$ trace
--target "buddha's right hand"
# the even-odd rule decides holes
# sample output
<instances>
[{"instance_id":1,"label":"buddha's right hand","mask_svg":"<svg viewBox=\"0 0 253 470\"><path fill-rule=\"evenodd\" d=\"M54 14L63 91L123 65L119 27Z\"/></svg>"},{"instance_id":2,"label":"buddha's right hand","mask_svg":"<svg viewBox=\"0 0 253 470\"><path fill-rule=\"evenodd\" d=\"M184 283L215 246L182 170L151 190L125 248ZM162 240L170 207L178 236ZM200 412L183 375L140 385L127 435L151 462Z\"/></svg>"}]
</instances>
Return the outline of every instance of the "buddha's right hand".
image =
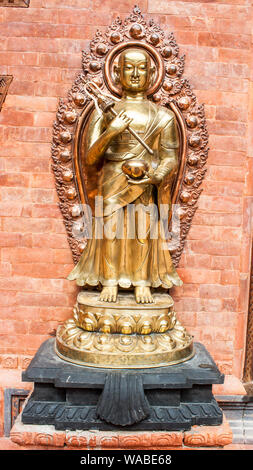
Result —
<instances>
[{"instance_id":1,"label":"buddha's right hand","mask_svg":"<svg viewBox=\"0 0 253 470\"><path fill-rule=\"evenodd\" d=\"M132 121L132 118L129 118L123 109L108 125L107 130L113 134L113 136L117 135L124 131Z\"/></svg>"}]
</instances>

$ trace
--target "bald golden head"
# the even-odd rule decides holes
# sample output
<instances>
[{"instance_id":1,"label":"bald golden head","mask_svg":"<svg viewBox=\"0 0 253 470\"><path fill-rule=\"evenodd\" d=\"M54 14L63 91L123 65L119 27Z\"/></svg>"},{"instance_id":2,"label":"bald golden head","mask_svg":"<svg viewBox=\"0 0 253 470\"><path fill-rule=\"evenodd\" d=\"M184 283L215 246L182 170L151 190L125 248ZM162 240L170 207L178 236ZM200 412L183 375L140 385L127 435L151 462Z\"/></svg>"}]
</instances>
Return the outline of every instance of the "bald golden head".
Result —
<instances>
[{"instance_id":1,"label":"bald golden head","mask_svg":"<svg viewBox=\"0 0 253 470\"><path fill-rule=\"evenodd\" d=\"M125 61L140 62L146 62L150 67L150 57L146 50L141 48L128 48L121 52L121 53L119 57L119 65L123 64Z\"/></svg>"},{"instance_id":2,"label":"bald golden head","mask_svg":"<svg viewBox=\"0 0 253 470\"><path fill-rule=\"evenodd\" d=\"M149 88L152 74L153 70L151 66L151 62L149 54L143 49L139 48L128 48L121 53L119 59L118 66L116 72L118 79L122 86L123 90L131 92L145 92Z\"/></svg>"}]
</instances>

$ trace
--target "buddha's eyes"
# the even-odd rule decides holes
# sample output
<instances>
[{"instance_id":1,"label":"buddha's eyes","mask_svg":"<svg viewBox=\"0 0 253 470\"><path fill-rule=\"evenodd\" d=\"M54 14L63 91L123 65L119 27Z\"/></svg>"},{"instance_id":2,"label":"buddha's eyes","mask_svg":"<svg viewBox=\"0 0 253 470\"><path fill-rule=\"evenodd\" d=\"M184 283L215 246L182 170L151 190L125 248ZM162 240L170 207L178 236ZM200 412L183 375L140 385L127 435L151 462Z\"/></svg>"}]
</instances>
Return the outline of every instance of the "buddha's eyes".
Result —
<instances>
[{"instance_id":1,"label":"buddha's eyes","mask_svg":"<svg viewBox=\"0 0 253 470\"><path fill-rule=\"evenodd\" d=\"M132 70L134 69L134 65L129 64L125 64L124 69L127 70ZM140 70L146 70L147 68L146 64L142 64L137 67L139 71Z\"/></svg>"}]
</instances>

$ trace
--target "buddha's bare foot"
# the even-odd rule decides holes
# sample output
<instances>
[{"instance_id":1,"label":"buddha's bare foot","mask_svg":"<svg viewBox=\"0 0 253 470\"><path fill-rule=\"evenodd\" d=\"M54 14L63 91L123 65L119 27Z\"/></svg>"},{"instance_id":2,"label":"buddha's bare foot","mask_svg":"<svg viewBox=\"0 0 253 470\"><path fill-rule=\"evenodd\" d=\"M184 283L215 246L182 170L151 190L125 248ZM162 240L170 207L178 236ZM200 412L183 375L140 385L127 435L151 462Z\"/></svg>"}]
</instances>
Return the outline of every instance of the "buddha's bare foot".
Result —
<instances>
[{"instance_id":1,"label":"buddha's bare foot","mask_svg":"<svg viewBox=\"0 0 253 470\"><path fill-rule=\"evenodd\" d=\"M153 303L154 301L154 300L151 294L150 287L144 286L140 286L142 287L135 287L135 298L137 303Z\"/></svg>"},{"instance_id":2,"label":"buddha's bare foot","mask_svg":"<svg viewBox=\"0 0 253 470\"><path fill-rule=\"evenodd\" d=\"M100 301L109 302L116 302L117 298L118 290L118 286L105 286L107 287L103 287L103 288L100 295Z\"/></svg>"}]
</instances>

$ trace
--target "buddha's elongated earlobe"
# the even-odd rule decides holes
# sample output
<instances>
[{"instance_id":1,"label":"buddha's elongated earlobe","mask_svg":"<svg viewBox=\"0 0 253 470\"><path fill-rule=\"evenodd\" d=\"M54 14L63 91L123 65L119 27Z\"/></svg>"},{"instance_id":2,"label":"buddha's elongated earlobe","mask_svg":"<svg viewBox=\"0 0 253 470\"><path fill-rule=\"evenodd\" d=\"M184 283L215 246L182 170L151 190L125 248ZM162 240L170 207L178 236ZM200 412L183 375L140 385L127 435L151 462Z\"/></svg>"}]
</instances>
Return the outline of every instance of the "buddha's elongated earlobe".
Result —
<instances>
[{"instance_id":1,"label":"buddha's elongated earlobe","mask_svg":"<svg viewBox=\"0 0 253 470\"><path fill-rule=\"evenodd\" d=\"M120 69L118 65L114 64L113 69L113 76L115 84L119 84L120 80Z\"/></svg>"},{"instance_id":2,"label":"buddha's elongated earlobe","mask_svg":"<svg viewBox=\"0 0 253 470\"><path fill-rule=\"evenodd\" d=\"M150 74L149 79L149 86L152 86L155 80L155 75L156 69L153 65L152 67L151 65L149 73Z\"/></svg>"}]
</instances>

